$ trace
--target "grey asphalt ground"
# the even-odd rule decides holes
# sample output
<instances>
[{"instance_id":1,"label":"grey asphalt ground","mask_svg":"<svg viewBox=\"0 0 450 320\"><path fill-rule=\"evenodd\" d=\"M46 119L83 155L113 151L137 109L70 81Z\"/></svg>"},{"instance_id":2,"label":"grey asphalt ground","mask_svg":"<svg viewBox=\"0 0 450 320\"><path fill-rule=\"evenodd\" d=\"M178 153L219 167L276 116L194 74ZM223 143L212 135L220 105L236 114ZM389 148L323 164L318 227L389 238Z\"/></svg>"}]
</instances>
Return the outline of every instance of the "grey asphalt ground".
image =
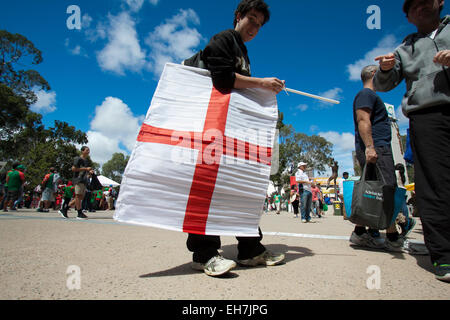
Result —
<instances>
[{"instance_id":1,"label":"grey asphalt ground","mask_svg":"<svg viewBox=\"0 0 450 320\"><path fill-rule=\"evenodd\" d=\"M264 234L263 243L269 250L286 253L286 263L276 267L235 268L231 273L219 278L210 277L201 272L192 270L190 266L192 257L185 245L187 234L148 227L120 224L112 219L113 211L100 211L88 214L89 220L77 220L74 209L69 212L70 219L64 219L55 211L40 213L30 209L20 209L16 212L0 213L0 299L12 300L29 299L82 299L95 300L99 299L208 300L386 300L396 299L450 300L450 284L435 280L429 257L351 247L348 240L353 228L352 224L330 211L321 219L314 218L312 223L304 224L291 213L282 212L279 216L272 212L262 215L261 228ZM222 237L222 253L226 258L235 259L237 255L237 240L233 237ZM409 238L417 243L424 243L420 220L416 218L417 224Z\"/></svg>"}]
</instances>

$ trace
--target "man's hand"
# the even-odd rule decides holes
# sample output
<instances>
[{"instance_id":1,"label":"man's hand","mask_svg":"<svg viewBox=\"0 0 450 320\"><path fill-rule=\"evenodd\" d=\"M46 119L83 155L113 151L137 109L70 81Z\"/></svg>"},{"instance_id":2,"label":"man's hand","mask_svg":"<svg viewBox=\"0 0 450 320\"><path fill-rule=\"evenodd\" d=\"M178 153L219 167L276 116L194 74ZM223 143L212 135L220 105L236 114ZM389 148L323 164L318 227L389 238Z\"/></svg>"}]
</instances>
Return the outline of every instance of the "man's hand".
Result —
<instances>
[{"instance_id":1,"label":"man's hand","mask_svg":"<svg viewBox=\"0 0 450 320\"><path fill-rule=\"evenodd\" d=\"M373 146L368 146L370 147L366 147L365 152L366 158L366 162L369 163L376 163L378 157L376 152Z\"/></svg>"},{"instance_id":2,"label":"man's hand","mask_svg":"<svg viewBox=\"0 0 450 320\"><path fill-rule=\"evenodd\" d=\"M442 50L437 53L433 60L433 62L438 63L444 66L450 67L450 50Z\"/></svg>"},{"instance_id":3,"label":"man's hand","mask_svg":"<svg viewBox=\"0 0 450 320\"><path fill-rule=\"evenodd\" d=\"M285 85L285 82L286 81L275 78L263 78L261 83L262 87L273 91L278 94L283 89Z\"/></svg>"},{"instance_id":4,"label":"man's hand","mask_svg":"<svg viewBox=\"0 0 450 320\"><path fill-rule=\"evenodd\" d=\"M395 57L393 53L389 53L389 54L376 57L375 60L375 61L379 61L380 69L384 71L388 71L392 69L395 65L396 62Z\"/></svg>"}]
</instances>

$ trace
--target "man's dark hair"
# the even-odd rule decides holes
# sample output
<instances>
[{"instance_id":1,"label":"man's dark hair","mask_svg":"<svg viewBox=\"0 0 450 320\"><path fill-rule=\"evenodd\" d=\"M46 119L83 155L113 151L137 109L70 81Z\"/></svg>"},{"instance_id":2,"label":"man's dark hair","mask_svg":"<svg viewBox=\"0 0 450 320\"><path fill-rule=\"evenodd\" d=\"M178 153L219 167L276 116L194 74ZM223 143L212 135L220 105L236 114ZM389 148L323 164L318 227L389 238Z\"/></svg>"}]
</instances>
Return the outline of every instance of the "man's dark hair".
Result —
<instances>
[{"instance_id":1,"label":"man's dark hair","mask_svg":"<svg viewBox=\"0 0 450 320\"><path fill-rule=\"evenodd\" d=\"M406 0L403 5L403 10L406 15L406 17L408 17L408 13L410 8L413 3L414 0ZM440 6L440 11L438 12L442 12L443 8L443 5Z\"/></svg>"},{"instance_id":2,"label":"man's dark hair","mask_svg":"<svg viewBox=\"0 0 450 320\"><path fill-rule=\"evenodd\" d=\"M263 25L269 21L270 17L270 13L268 5L262 0L242 0L235 11L234 15L234 19L233 26L236 27L237 21L237 17L238 13L243 19L247 13L253 9L254 9L259 12L261 12L264 16L264 20Z\"/></svg>"},{"instance_id":3,"label":"man's dark hair","mask_svg":"<svg viewBox=\"0 0 450 320\"><path fill-rule=\"evenodd\" d=\"M85 146L82 146L80 150L83 151L87 148L89 147Z\"/></svg>"},{"instance_id":4,"label":"man's dark hair","mask_svg":"<svg viewBox=\"0 0 450 320\"><path fill-rule=\"evenodd\" d=\"M350 174L348 172L344 172L343 175L343 176L348 175Z\"/></svg>"},{"instance_id":5,"label":"man's dark hair","mask_svg":"<svg viewBox=\"0 0 450 320\"><path fill-rule=\"evenodd\" d=\"M364 67L361 72L361 79L363 83L364 83L373 78L374 74L372 73L378 69L378 66L376 65L370 65L365 67Z\"/></svg>"}]
</instances>

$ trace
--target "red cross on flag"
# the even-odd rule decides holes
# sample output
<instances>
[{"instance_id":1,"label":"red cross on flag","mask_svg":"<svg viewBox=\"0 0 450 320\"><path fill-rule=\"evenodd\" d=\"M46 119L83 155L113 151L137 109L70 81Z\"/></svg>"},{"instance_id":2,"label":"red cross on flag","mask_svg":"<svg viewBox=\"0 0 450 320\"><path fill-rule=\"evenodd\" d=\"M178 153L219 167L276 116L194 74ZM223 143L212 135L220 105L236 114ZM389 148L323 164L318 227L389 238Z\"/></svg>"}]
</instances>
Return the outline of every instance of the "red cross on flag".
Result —
<instances>
[{"instance_id":1,"label":"red cross on flag","mask_svg":"<svg viewBox=\"0 0 450 320\"><path fill-rule=\"evenodd\" d=\"M278 115L276 98L273 92L261 89L251 89L222 91L213 87L209 71L185 66L168 63L164 69L124 174L114 217L117 221L197 234L240 236L259 236L258 227L269 182L273 146Z\"/></svg>"}]
</instances>

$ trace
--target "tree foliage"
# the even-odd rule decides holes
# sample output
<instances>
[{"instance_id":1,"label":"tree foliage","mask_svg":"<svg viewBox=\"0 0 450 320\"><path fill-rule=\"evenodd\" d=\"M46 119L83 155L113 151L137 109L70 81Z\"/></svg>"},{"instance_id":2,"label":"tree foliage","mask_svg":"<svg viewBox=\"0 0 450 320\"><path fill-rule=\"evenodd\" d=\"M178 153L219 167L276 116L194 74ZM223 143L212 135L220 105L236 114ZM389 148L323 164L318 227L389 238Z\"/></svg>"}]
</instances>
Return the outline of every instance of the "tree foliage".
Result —
<instances>
[{"instance_id":1,"label":"tree foliage","mask_svg":"<svg viewBox=\"0 0 450 320\"><path fill-rule=\"evenodd\" d=\"M0 30L0 82L12 89L17 94L25 99L30 104L36 102L37 98L32 89L36 89L50 90L49 84L37 71L30 69L26 70L20 69L16 67L30 64L35 65L40 64L43 60L41 51L36 48L32 42L22 35L18 34L12 34L5 30Z\"/></svg>"},{"instance_id":2,"label":"tree foliage","mask_svg":"<svg viewBox=\"0 0 450 320\"><path fill-rule=\"evenodd\" d=\"M277 125L279 132L279 169L277 173L271 176L271 179L278 190L289 185L290 176L295 174L297 168L296 165L301 161L308 163L308 167L320 173L324 172L330 162L332 153L332 144L322 137L315 135L309 136L303 133L297 133L291 125L285 125L283 122L283 114L279 112L279 117Z\"/></svg>"},{"instance_id":3,"label":"tree foliage","mask_svg":"<svg viewBox=\"0 0 450 320\"><path fill-rule=\"evenodd\" d=\"M121 183L122 177L130 157L129 155L125 156L124 154L120 153L114 153L111 159L107 162L103 164L102 169L102 175L103 175L119 183Z\"/></svg>"},{"instance_id":4,"label":"tree foliage","mask_svg":"<svg viewBox=\"0 0 450 320\"><path fill-rule=\"evenodd\" d=\"M79 153L76 145L86 144L88 142L86 134L65 122L55 121L54 126L46 129L42 122L42 115L32 112L29 108L37 99L34 91L38 89L49 90L50 87L47 82L37 71L18 69L28 63L34 65L42 62L42 54L30 41L20 34L12 34L4 30L0 30L0 156L0 160L9 162L6 169L10 168L13 162L19 162L26 166L27 190L34 188L48 171L50 167L55 167L65 179L70 179L72 175L71 167L74 159Z\"/></svg>"}]
</instances>

